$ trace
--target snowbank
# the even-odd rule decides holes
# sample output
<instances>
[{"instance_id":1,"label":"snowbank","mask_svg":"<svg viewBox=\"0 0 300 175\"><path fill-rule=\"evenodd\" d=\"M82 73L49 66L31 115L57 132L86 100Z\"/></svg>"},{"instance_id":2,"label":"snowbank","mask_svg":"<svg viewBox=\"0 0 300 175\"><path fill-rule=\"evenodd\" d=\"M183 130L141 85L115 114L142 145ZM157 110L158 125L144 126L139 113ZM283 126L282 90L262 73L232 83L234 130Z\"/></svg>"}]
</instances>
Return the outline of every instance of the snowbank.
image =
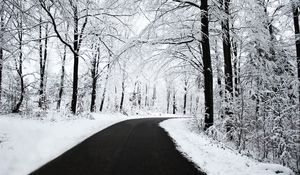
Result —
<instances>
[{"instance_id":1,"label":"snowbank","mask_svg":"<svg viewBox=\"0 0 300 175\"><path fill-rule=\"evenodd\" d=\"M10 116L0 116L0 175L23 175L27 174L61 154L87 138L93 134L115 123L128 119L129 118L119 114L93 114L91 118L79 118L75 119L69 118L62 118L54 114L52 114L42 120L26 119L19 117L8 115Z\"/></svg>"},{"instance_id":2,"label":"snowbank","mask_svg":"<svg viewBox=\"0 0 300 175\"><path fill-rule=\"evenodd\" d=\"M160 126L166 130L173 139L176 144L179 151L190 160L196 164L201 170L205 172L209 175L279 175L295 175L289 168L276 164L271 164L261 163L247 157L241 155L236 152L225 147L223 145L212 140L202 133L196 131L191 128L191 124L189 119L172 119L161 122Z\"/></svg>"}]
</instances>

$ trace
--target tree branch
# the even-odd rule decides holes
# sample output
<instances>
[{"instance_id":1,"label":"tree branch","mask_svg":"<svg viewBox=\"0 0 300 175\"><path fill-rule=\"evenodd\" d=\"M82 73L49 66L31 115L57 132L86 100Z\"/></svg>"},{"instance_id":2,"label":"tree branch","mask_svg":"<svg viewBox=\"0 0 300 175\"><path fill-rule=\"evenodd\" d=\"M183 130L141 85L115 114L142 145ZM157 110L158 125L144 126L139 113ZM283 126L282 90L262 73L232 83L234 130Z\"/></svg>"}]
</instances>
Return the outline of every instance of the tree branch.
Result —
<instances>
[{"instance_id":1,"label":"tree branch","mask_svg":"<svg viewBox=\"0 0 300 175\"><path fill-rule=\"evenodd\" d=\"M53 16L50 12L50 10L48 10L45 4L45 1L43 0L39 0L41 6L45 11L50 18L55 32L60 41L64 44L71 50L73 54L77 54L71 45L64 40L57 29L57 25Z\"/></svg>"},{"instance_id":2,"label":"tree branch","mask_svg":"<svg viewBox=\"0 0 300 175\"><path fill-rule=\"evenodd\" d=\"M190 5L195 7L201 9L201 6L193 2L189 1L178 0L174 0L172 1L177 2Z\"/></svg>"}]
</instances>

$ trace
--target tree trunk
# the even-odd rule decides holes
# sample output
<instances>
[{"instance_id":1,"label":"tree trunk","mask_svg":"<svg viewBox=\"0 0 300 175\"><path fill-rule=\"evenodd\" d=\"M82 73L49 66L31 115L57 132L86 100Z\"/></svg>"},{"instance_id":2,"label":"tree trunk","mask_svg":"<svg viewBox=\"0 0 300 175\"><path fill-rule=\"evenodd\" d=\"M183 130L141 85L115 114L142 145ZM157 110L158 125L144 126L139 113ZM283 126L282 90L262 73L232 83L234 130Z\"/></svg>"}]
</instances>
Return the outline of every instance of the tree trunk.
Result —
<instances>
[{"instance_id":1,"label":"tree trunk","mask_svg":"<svg viewBox=\"0 0 300 175\"><path fill-rule=\"evenodd\" d=\"M20 91L21 91L19 100L13 109L12 112L15 113L19 112L23 101L25 89L24 85L23 68L23 59L22 46L22 42L23 36L22 29L20 29L21 31L20 30L18 34L19 42L19 58L18 63L19 63L18 67L16 67L18 75L19 75L20 81ZM22 28L22 23L21 21L20 28Z\"/></svg>"},{"instance_id":2,"label":"tree trunk","mask_svg":"<svg viewBox=\"0 0 300 175\"><path fill-rule=\"evenodd\" d=\"M218 52L218 44L216 39L215 45L216 59L217 64L216 65L217 69L216 67L217 71L217 82L219 90L219 94L218 92L221 102L223 98L222 83L222 75L221 62Z\"/></svg>"},{"instance_id":3,"label":"tree trunk","mask_svg":"<svg viewBox=\"0 0 300 175\"><path fill-rule=\"evenodd\" d=\"M101 113L103 111L104 101L105 101L106 89L107 84L106 82L104 87L102 96L100 105L99 110ZM107 83L107 78L106 81Z\"/></svg>"},{"instance_id":4,"label":"tree trunk","mask_svg":"<svg viewBox=\"0 0 300 175\"><path fill-rule=\"evenodd\" d=\"M123 105L125 92L124 93L125 87L124 86L124 82L122 82L122 90L121 94L120 107L120 111L124 110L123 109Z\"/></svg>"},{"instance_id":5,"label":"tree trunk","mask_svg":"<svg viewBox=\"0 0 300 175\"><path fill-rule=\"evenodd\" d=\"M146 83L145 88L145 107L147 108L149 104L148 99L148 86Z\"/></svg>"},{"instance_id":6,"label":"tree trunk","mask_svg":"<svg viewBox=\"0 0 300 175\"><path fill-rule=\"evenodd\" d=\"M216 67L217 87L218 92L217 105L216 103L218 110L218 116L223 119L224 118L223 101L223 92L222 79L223 77L222 64L218 49L218 40L215 40L215 47L214 47ZM216 25L213 26L216 27Z\"/></svg>"},{"instance_id":7,"label":"tree trunk","mask_svg":"<svg viewBox=\"0 0 300 175\"><path fill-rule=\"evenodd\" d=\"M204 130L208 129L209 127L213 125L213 77L212 73L211 56L210 51L209 34L209 30L208 9L208 5L207 0L201 0L201 22L202 26L201 28L202 38L201 45L202 43L203 57L202 55L204 74L204 85L205 105L205 115L204 124L205 122Z\"/></svg>"},{"instance_id":8,"label":"tree trunk","mask_svg":"<svg viewBox=\"0 0 300 175\"><path fill-rule=\"evenodd\" d=\"M64 45L64 49L62 61L61 70L61 76L60 81L59 94L58 98L57 105L56 109L60 109L61 105L61 102L64 89L64 85L65 71L65 64L67 52L66 52L67 47L68 46ZM65 34L65 38L67 38L67 34ZM67 24L67 31L69 27L68 26Z\"/></svg>"},{"instance_id":9,"label":"tree trunk","mask_svg":"<svg viewBox=\"0 0 300 175\"><path fill-rule=\"evenodd\" d=\"M65 72L65 68L66 52L66 46L64 46L64 52L62 61L61 74L60 82L59 93L57 104L57 105L56 109L60 109L61 105L61 102L64 89L64 84Z\"/></svg>"},{"instance_id":10,"label":"tree trunk","mask_svg":"<svg viewBox=\"0 0 300 175\"><path fill-rule=\"evenodd\" d=\"M192 115L193 111L193 95L191 93L190 98L190 115Z\"/></svg>"},{"instance_id":11,"label":"tree trunk","mask_svg":"<svg viewBox=\"0 0 300 175\"><path fill-rule=\"evenodd\" d=\"M167 88L167 113L169 113L170 100L171 94L170 90L171 89Z\"/></svg>"},{"instance_id":12,"label":"tree trunk","mask_svg":"<svg viewBox=\"0 0 300 175\"><path fill-rule=\"evenodd\" d=\"M21 92L20 97L18 102L15 106L12 111L12 113L18 113L20 110L20 108L22 104L24 97L25 88L24 87L24 81L22 71L22 63L18 63L20 64L19 66L20 70L18 70L18 74L20 78L20 86L21 90L20 88Z\"/></svg>"},{"instance_id":13,"label":"tree trunk","mask_svg":"<svg viewBox=\"0 0 300 175\"><path fill-rule=\"evenodd\" d=\"M97 78L94 77L92 80L92 86L91 101L90 112L94 112L96 107L95 105L96 97L96 90L97 82Z\"/></svg>"},{"instance_id":14,"label":"tree trunk","mask_svg":"<svg viewBox=\"0 0 300 175\"><path fill-rule=\"evenodd\" d=\"M240 71L240 64L239 64L240 62L238 56L237 43L235 42L233 42L233 47L234 63L234 90L235 92L234 93L235 97L238 97L240 95L240 91L239 87L240 83L240 79L239 75Z\"/></svg>"},{"instance_id":15,"label":"tree trunk","mask_svg":"<svg viewBox=\"0 0 300 175\"><path fill-rule=\"evenodd\" d=\"M106 92L107 85L109 76L109 72L110 66L109 64L107 70L108 68L107 72L108 71L106 76L105 83L102 96L100 106L99 111L102 112L104 104Z\"/></svg>"},{"instance_id":16,"label":"tree trunk","mask_svg":"<svg viewBox=\"0 0 300 175\"><path fill-rule=\"evenodd\" d=\"M45 40L44 45L45 43L44 54L43 69L43 78L41 82L43 82L43 96L42 94L43 100L43 104L44 108L46 108L45 104L46 100L46 96L45 92L47 79L47 75L46 68L48 53L48 24L46 24L45 35Z\"/></svg>"},{"instance_id":17,"label":"tree trunk","mask_svg":"<svg viewBox=\"0 0 300 175\"><path fill-rule=\"evenodd\" d=\"M224 7L225 14L227 15L225 21L222 21L222 30L223 36L222 34L223 41L223 45L224 61L225 79L226 91L230 93L230 96L234 95L233 94L233 76L232 70L231 51L230 33L229 28L229 8L230 0L225 0Z\"/></svg>"},{"instance_id":18,"label":"tree trunk","mask_svg":"<svg viewBox=\"0 0 300 175\"><path fill-rule=\"evenodd\" d=\"M96 76L95 63L93 63L92 74L92 86L91 99L90 112L94 112L95 110L96 93L97 79L95 76Z\"/></svg>"},{"instance_id":19,"label":"tree trunk","mask_svg":"<svg viewBox=\"0 0 300 175\"><path fill-rule=\"evenodd\" d=\"M141 82L138 82L137 85L137 103L140 110L141 108L141 102L142 98L141 93Z\"/></svg>"},{"instance_id":20,"label":"tree trunk","mask_svg":"<svg viewBox=\"0 0 300 175\"><path fill-rule=\"evenodd\" d=\"M39 23L40 21L39 28L39 59L40 73L40 77L39 92L39 96L38 107L40 108L42 107L42 103L43 87L43 81L42 81L44 77L43 72L43 52L42 35L42 19L40 16Z\"/></svg>"},{"instance_id":21,"label":"tree trunk","mask_svg":"<svg viewBox=\"0 0 300 175\"><path fill-rule=\"evenodd\" d=\"M264 2L262 5L263 5L266 20L265 23L265 28L269 31L270 37L270 44L269 49L271 56L267 56L267 59L270 61L276 62L274 61L276 61L275 57L274 42L275 38L274 31L273 27L274 28L272 24L272 20L269 20L269 15L267 10L267 6ZM276 70L275 71L276 73Z\"/></svg>"},{"instance_id":22,"label":"tree trunk","mask_svg":"<svg viewBox=\"0 0 300 175\"><path fill-rule=\"evenodd\" d=\"M41 25L40 23L39 29L39 34L40 38L39 42L40 42L39 52L40 56L40 78L39 95L39 100L38 107L44 109L45 109L45 96L44 92L45 86L45 72L46 66L47 56L48 34L48 25L46 25L45 33L44 48L44 56L43 54L42 37L42 24ZM42 22L42 20L40 17L40 22L41 24Z\"/></svg>"},{"instance_id":23,"label":"tree trunk","mask_svg":"<svg viewBox=\"0 0 300 175\"><path fill-rule=\"evenodd\" d=\"M174 89L173 94L173 98L172 111L173 114L176 114L177 107L176 104L176 94Z\"/></svg>"},{"instance_id":24,"label":"tree trunk","mask_svg":"<svg viewBox=\"0 0 300 175\"><path fill-rule=\"evenodd\" d=\"M3 53L3 45L2 47L3 42L4 24L4 20L3 15L1 10L0 17L0 108L2 105L2 97L1 99L2 95L2 76L3 64L4 60L3 56L4 58Z\"/></svg>"},{"instance_id":25,"label":"tree trunk","mask_svg":"<svg viewBox=\"0 0 300 175\"><path fill-rule=\"evenodd\" d=\"M56 109L60 109L62 97L64 90L65 73L65 66L67 54L66 50L67 48L67 46L64 46L64 52L62 61L61 70L60 82L59 89L57 104Z\"/></svg>"},{"instance_id":26,"label":"tree trunk","mask_svg":"<svg viewBox=\"0 0 300 175\"><path fill-rule=\"evenodd\" d=\"M97 87L98 73L98 68L100 57L100 46L97 46L97 51L95 55L94 56L92 64L91 77L92 75L92 86L91 101L90 112L94 112L96 107L95 105L96 101L96 94L97 96L96 91Z\"/></svg>"},{"instance_id":27,"label":"tree trunk","mask_svg":"<svg viewBox=\"0 0 300 175\"><path fill-rule=\"evenodd\" d=\"M75 6L74 9L74 43L73 41L74 57L73 74L73 82L72 97L71 106L71 110L73 114L76 114L76 110L78 93L78 76L79 58L79 39L78 20L79 22L77 11L77 6Z\"/></svg>"},{"instance_id":28,"label":"tree trunk","mask_svg":"<svg viewBox=\"0 0 300 175\"><path fill-rule=\"evenodd\" d=\"M119 106L117 105L119 105L118 100L118 90L116 84L114 87L115 91L115 95L114 98L115 96L114 103L114 110L117 111L119 110Z\"/></svg>"},{"instance_id":29,"label":"tree trunk","mask_svg":"<svg viewBox=\"0 0 300 175\"><path fill-rule=\"evenodd\" d=\"M1 46L0 47L0 106L2 106L2 76L3 62L3 50Z\"/></svg>"},{"instance_id":30,"label":"tree trunk","mask_svg":"<svg viewBox=\"0 0 300 175\"><path fill-rule=\"evenodd\" d=\"M152 98L152 102L151 106L154 107L155 106L156 96L156 85L154 85L153 89Z\"/></svg>"},{"instance_id":31,"label":"tree trunk","mask_svg":"<svg viewBox=\"0 0 300 175\"><path fill-rule=\"evenodd\" d=\"M297 59L298 75L298 91L299 105L300 103L300 38L299 21L299 7L295 7L293 4L293 18L295 34L296 42L296 53Z\"/></svg>"},{"instance_id":32,"label":"tree trunk","mask_svg":"<svg viewBox=\"0 0 300 175\"><path fill-rule=\"evenodd\" d=\"M121 98L120 103L120 111L124 110L123 109L123 105L125 92L125 70L123 70L123 73L122 86Z\"/></svg>"},{"instance_id":33,"label":"tree trunk","mask_svg":"<svg viewBox=\"0 0 300 175\"><path fill-rule=\"evenodd\" d=\"M184 86L185 84L184 89L184 97L183 110L183 114L186 114L187 100L187 88L188 82L185 80L184 84L185 82Z\"/></svg>"},{"instance_id":34,"label":"tree trunk","mask_svg":"<svg viewBox=\"0 0 300 175\"><path fill-rule=\"evenodd\" d=\"M230 36L229 25L229 8L230 0L225 0L224 5L222 0L221 1L222 8L223 8L226 15L226 17L224 21L222 21L222 29L223 49L224 59L225 87L225 101L226 103L225 114L230 117L232 114L232 112L228 106L228 104L231 100L233 96L233 78L232 67L231 48ZM231 129L227 129L228 131Z\"/></svg>"}]
</instances>

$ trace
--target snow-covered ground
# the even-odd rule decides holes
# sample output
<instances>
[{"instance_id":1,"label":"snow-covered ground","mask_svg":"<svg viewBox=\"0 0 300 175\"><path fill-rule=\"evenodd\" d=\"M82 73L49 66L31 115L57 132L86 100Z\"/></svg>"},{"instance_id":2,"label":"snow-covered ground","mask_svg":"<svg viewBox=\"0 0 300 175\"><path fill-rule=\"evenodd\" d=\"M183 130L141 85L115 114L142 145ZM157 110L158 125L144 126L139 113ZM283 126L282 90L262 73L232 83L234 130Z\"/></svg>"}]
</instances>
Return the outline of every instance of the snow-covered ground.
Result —
<instances>
[{"instance_id":1,"label":"snow-covered ground","mask_svg":"<svg viewBox=\"0 0 300 175\"><path fill-rule=\"evenodd\" d=\"M172 118L181 117L179 118L184 117L190 117L192 116L184 115L170 114L158 112L153 111L137 110L133 110L135 111L131 111L130 114L131 116L141 118L166 118L164 117L168 118L168 117Z\"/></svg>"},{"instance_id":2,"label":"snow-covered ground","mask_svg":"<svg viewBox=\"0 0 300 175\"><path fill-rule=\"evenodd\" d=\"M115 123L128 119L128 117L118 114L93 114L92 118L81 118L73 119L69 117L61 118L58 113L48 114L48 116L42 120L23 118L11 115L3 116L0 115L0 175L23 175L27 174L66 151L95 133Z\"/></svg>"},{"instance_id":3,"label":"snow-covered ground","mask_svg":"<svg viewBox=\"0 0 300 175\"><path fill-rule=\"evenodd\" d=\"M160 123L160 126L165 129L172 138L176 144L178 150L183 153L183 155L193 162L205 172L209 175L279 175L295 175L290 169L283 166L277 164L273 164L261 163L240 154L211 139L204 134L198 131L194 128L192 124L191 119L171 119Z\"/></svg>"},{"instance_id":4,"label":"snow-covered ground","mask_svg":"<svg viewBox=\"0 0 300 175\"><path fill-rule=\"evenodd\" d=\"M88 118L79 117L75 119L71 117L63 117L56 113L50 114L40 120L9 115L4 116L0 116L0 175L20 175L27 174L58 156L95 133L118 122L128 119L144 117L177 117L172 115L168 116L161 114L150 114L143 116L128 117L120 114L111 114L107 113L101 114L94 114ZM205 135L195 130L189 119L171 119L165 121L160 124L169 134L174 140L179 150L189 159L199 166L205 172L209 175L274 175L276 174L289 175L295 174L289 169L280 165L261 163L247 157L243 156L219 143L209 138Z\"/></svg>"}]
</instances>

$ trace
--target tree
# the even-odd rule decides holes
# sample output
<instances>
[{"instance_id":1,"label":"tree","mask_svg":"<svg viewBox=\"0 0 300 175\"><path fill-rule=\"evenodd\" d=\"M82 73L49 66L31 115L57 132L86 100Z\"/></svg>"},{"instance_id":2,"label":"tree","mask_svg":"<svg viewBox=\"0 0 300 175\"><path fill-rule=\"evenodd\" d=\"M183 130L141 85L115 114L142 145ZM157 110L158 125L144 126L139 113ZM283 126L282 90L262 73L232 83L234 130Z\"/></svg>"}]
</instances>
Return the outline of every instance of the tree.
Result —
<instances>
[{"instance_id":1,"label":"tree","mask_svg":"<svg viewBox=\"0 0 300 175\"><path fill-rule=\"evenodd\" d=\"M172 114L176 114L177 109L176 96L176 92L175 88L173 88L172 93L172 103L173 101L172 106Z\"/></svg>"},{"instance_id":2,"label":"tree","mask_svg":"<svg viewBox=\"0 0 300 175\"><path fill-rule=\"evenodd\" d=\"M54 1L53 0L51 5L47 5L45 0L39 0L41 7L42 7L49 17L53 26L55 32L59 40L69 48L73 54L74 61L73 68L73 76L72 95L71 106L71 110L73 114L76 114L76 109L78 93L78 82L79 60L79 53L80 49L83 39L83 35L85 31L86 26L88 22L88 4L86 5L87 7L84 11L86 12L83 17L79 16L81 11L78 11L79 5L79 0L74 1L74 2L70 0L69 2L70 8L71 6L72 14L71 14L73 21L73 46L64 39L63 38L58 30L58 25L53 15L49 6L60 6L59 2ZM82 25L80 29L79 25L79 21L84 20Z\"/></svg>"},{"instance_id":3,"label":"tree","mask_svg":"<svg viewBox=\"0 0 300 175\"><path fill-rule=\"evenodd\" d=\"M122 76L121 89L121 93L120 106L120 110L121 112L124 111L123 106L124 106L125 90L125 81L126 81L128 74L127 76L126 67L126 61L124 61L122 71Z\"/></svg>"},{"instance_id":4,"label":"tree","mask_svg":"<svg viewBox=\"0 0 300 175\"><path fill-rule=\"evenodd\" d=\"M156 85L154 84L152 91L151 105L152 109L155 105L156 99L157 99L156 90Z\"/></svg>"},{"instance_id":5,"label":"tree","mask_svg":"<svg viewBox=\"0 0 300 175\"><path fill-rule=\"evenodd\" d=\"M225 87L226 91L225 92L225 102L227 102L227 103L232 99L233 95L233 78L232 67L231 48L231 40L230 36L229 19L230 13L229 15L229 10L230 0L221 0L221 8L224 9L225 14L225 18L221 23L222 29L223 49L224 59ZM230 112L231 114L229 107L226 107L225 110L225 114L229 116L231 115ZM231 129L227 128L228 131Z\"/></svg>"},{"instance_id":6,"label":"tree","mask_svg":"<svg viewBox=\"0 0 300 175\"><path fill-rule=\"evenodd\" d=\"M0 14L0 107L2 104L2 97L1 99L2 95L2 75L4 59L3 50L3 45L4 29L4 5L0 4L1 5Z\"/></svg>"},{"instance_id":7,"label":"tree","mask_svg":"<svg viewBox=\"0 0 300 175\"><path fill-rule=\"evenodd\" d=\"M17 38L16 36L18 51L18 56L15 60L15 68L17 72L18 76L20 80L20 96L18 101L14 107L13 106L12 112L15 113L19 112L21 106L24 98L25 88L24 80L23 67L23 45L24 31L23 26L24 28L23 22L24 14L23 16L22 12L16 12L16 14L14 22L14 26L17 30ZM22 9L22 6L21 2L18 2L19 7Z\"/></svg>"},{"instance_id":8,"label":"tree","mask_svg":"<svg viewBox=\"0 0 300 175\"><path fill-rule=\"evenodd\" d=\"M59 91L57 103L56 109L60 109L61 105L62 97L64 91L64 87L65 73L65 65L67 54L67 45L64 45L63 50L63 55L61 61L61 74L60 78ZM68 23L66 28L68 32L69 27L69 24ZM67 32L65 35L65 40L67 40Z\"/></svg>"},{"instance_id":9,"label":"tree","mask_svg":"<svg viewBox=\"0 0 300 175\"><path fill-rule=\"evenodd\" d=\"M189 79L192 77L188 76L188 75L187 71L185 74L184 72L183 79L183 84L184 82L183 88L184 92L183 99L183 114L186 114L187 112L187 105L188 101L187 97L188 99L189 89L190 88L189 85L190 84ZM187 69L186 67L185 69ZM191 101L190 102L191 104Z\"/></svg>"},{"instance_id":10,"label":"tree","mask_svg":"<svg viewBox=\"0 0 300 175\"><path fill-rule=\"evenodd\" d=\"M201 0L201 4L200 8L201 12L201 20L202 28L201 26L202 39L201 43L202 45L203 53L202 62L203 60L204 78L204 85L205 105L205 117L204 121L205 125L204 128L205 130L209 128L209 127L213 125L213 111L213 78L211 60L210 48L209 35L209 30L208 9L208 4L207 0Z\"/></svg>"},{"instance_id":11,"label":"tree","mask_svg":"<svg viewBox=\"0 0 300 175\"><path fill-rule=\"evenodd\" d=\"M209 21L208 4L208 0L201 0L201 6L196 3L191 1L178 0L174 0L175 2L179 2L197 9L201 11L201 15L200 19L201 23L201 40L199 45L198 46L202 51L203 74L204 76L204 95L205 101L204 103L205 109L204 130L206 130L211 126L212 126L214 122L213 93L213 80L212 65L210 49L209 27ZM185 43L189 43L187 42L185 41Z\"/></svg>"},{"instance_id":12,"label":"tree","mask_svg":"<svg viewBox=\"0 0 300 175\"><path fill-rule=\"evenodd\" d=\"M145 101L144 105L146 109L147 108L149 107L148 92L148 85L146 82L145 87L145 100L144 103Z\"/></svg>"},{"instance_id":13,"label":"tree","mask_svg":"<svg viewBox=\"0 0 300 175\"><path fill-rule=\"evenodd\" d=\"M297 41L295 42L296 46L296 50L297 64L298 80L298 91L299 105L300 103L300 37L299 20L299 7L295 2L295 5L292 1L293 20L294 24L295 40Z\"/></svg>"},{"instance_id":14,"label":"tree","mask_svg":"<svg viewBox=\"0 0 300 175\"><path fill-rule=\"evenodd\" d=\"M184 95L183 110L183 114L186 114L187 102L187 97L188 93L187 86L188 84L187 79L185 79L184 84Z\"/></svg>"},{"instance_id":15,"label":"tree","mask_svg":"<svg viewBox=\"0 0 300 175\"><path fill-rule=\"evenodd\" d=\"M166 98L167 103L166 106L167 104L166 112L169 113L169 111L171 103L171 98L172 86L174 85L172 85L170 80L166 79L167 89L166 88L167 92L167 97L166 95L167 100Z\"/></svg>"},{"instance_id":16,"label":"tree","mask_svg":"<svg viewBox=\"0 0 300 175\"><path fill-rule=\"evenodd\" d=\"M99 106L99 111L103 111L104 104L106 95L108 81L109 79L111 66L110 63L110 58L109 58L107 66L107 71L106 75L105 82L102 95L101 97L100 108Z\"/></svg>"},{"instance_id":17,"label":"tree","mask_svg":"<svg viewBox=\"0 0 300 175\"><path fill-rule=\"evenodd\" d=\"M46 23L45 30L45 34L44 38L43 40L42 38L42 17L40 17L39 23L40 21L39 28L39 59L40 73L40 77L39 94L39 98L38 107L44 109L45 109L45 102L46 96L44 90L45 92L45 87L46 69L47 58L48 46L48 31L49 31L48 27L48 23ZM44 47L43 49L42 39L43 41L44 39Z\"/></svg>"},{"instance_id":18,"label":"tree","mask_svg":"<svg viewBox=\"0 0 300 175\"><path fill-rule=\"evenodd\" d=\"M91 102L90 108L90 112L94 112L96 107L96 99L97 93L96 95L97 85L97 81L99 76L99 72L100 56L100 46L99 44L95 44L95 48L94 49L96 50L94 54L91 62L92 66L91 71L92 85Z\"/></svg>"},{"instance_id":19,"label":"tree","mask_svg":"<svg viewBox=\"0 0 300 175\"><path fill-rule=\"evenodd\" d=\"M5 38L6 29L8 21L9 18L10 20L10 15L6 10L7 7L6 6L4 2L0 2L0 106L2 106L2 102L3 88L3 76L4 60Z\"/></svg>"}]
</instances>

